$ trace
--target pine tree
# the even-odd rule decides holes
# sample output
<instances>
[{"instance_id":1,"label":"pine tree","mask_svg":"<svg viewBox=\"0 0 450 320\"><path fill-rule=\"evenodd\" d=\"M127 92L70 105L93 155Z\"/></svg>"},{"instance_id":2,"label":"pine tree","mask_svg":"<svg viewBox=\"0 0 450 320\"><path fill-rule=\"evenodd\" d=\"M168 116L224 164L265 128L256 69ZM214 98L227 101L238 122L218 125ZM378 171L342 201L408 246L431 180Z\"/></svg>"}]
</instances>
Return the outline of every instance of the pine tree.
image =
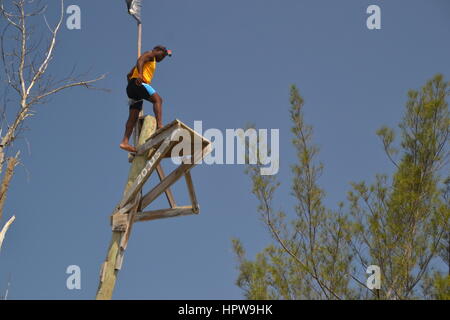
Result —
<instances>
[{"instance_id":1,"label":"pine tree","mask_svg":"<svg viewBox=\"0 0 450 320\"><path fill-rule=\"evenodd\" d=\"M385 151L395 170L394 175L376 174L374 183L369 185L365 182L353 183L346 202L340 203L335 210L324 207L325 191L320 187L318 181L324 169L322 164L317 161L319 150L312 140L312 127L305 124L303 113L304 102L295 85L291 89L292 144L297 154L297 162L291 167L292 177L291 191L296 203L292 214L274 210L275 192L281 187L274 176L260 176L259 166L248 166L247 172L253 183L253 193L259 201L258 213L273 238L273 243L256 256L254 261L247 259L243 245L238 239L233 240L233 247L238 259L239 276L236 284L244 290L245 297L249 299L410 299L421 298L446 299L450 298L449 243L450 218L449 193L450 177L443 178L449 156L448 148L450 119L447 99L450 94L450 85L441 75L437 75L419 91L410 90L404 116L399 126L401 137L399 145L395 147L395 131L385 126L376 132L383 143ZM379 290L369 290L366 286L366 270L369 265L380 266L382 286Z\"/></svg>"}]
</instances>

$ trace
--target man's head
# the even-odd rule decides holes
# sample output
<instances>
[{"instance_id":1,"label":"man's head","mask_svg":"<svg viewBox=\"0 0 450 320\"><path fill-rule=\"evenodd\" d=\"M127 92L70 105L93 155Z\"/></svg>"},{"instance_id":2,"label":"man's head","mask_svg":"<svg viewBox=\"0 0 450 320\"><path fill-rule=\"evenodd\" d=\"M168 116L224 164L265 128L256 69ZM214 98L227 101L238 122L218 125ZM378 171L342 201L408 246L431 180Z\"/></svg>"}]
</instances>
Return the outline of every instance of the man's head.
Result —
<instances>
[{"instance_id":1,"label":"man's head","mask_svg":"<svg viewBox=\"0 0 450 320\"><path fill-rule=\"evenodd\" d=\"M155 57L157 62L161 62L166 56L171 56L172 54L171 50L168 50L165 46L159 45L157 46L155 46L153 50L155 53Z\"/></svg>"}]
</instances>

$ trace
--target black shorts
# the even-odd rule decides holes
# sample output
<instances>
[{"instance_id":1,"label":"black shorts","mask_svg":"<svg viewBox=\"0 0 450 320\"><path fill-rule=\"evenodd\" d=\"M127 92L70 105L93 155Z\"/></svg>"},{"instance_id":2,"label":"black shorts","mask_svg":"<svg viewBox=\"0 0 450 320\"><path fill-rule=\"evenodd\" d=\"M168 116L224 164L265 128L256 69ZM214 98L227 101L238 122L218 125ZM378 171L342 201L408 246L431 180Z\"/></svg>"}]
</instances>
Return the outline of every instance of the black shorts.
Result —
<instances>
[{"instance_id":1,"label":"black shorts","mask_svg":"<svg viewBox=\"0 0 450 320\"><path fill-rule=\"evenodd\" d=\"M128 81L128 84L126 89L127 95L130 100L129 105L130 105L130 109L133 109L142 110L143 102L144 99L148 101L150 101L151 96L147 89L142 85L138 86L135 82L137 78L133 78Z\"/></svg>"}]
</instances>

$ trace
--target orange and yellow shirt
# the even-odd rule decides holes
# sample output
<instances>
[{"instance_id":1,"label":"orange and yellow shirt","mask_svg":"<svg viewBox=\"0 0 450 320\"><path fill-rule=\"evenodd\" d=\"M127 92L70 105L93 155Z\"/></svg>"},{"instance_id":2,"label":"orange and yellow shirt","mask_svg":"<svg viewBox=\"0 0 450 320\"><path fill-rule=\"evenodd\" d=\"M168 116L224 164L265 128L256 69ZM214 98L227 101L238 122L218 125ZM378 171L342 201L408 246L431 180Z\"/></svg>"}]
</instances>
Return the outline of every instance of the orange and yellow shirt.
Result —
<instances>
[{"instance_id":1,"label":"orange and yellow shirt","mask_svg":"<svg viewBox=\"0 0 450 320\"><path fill-rule=\"evenodd\" d=\"M156 58L153 59L155 60L146 62L143 67L143 79L145 83L150 84L154 76L154 75L156 68ZM135 67L132 74L131 78L137 78L139 77L139 73L137 67Z\"/></svg>"}]
</instances>

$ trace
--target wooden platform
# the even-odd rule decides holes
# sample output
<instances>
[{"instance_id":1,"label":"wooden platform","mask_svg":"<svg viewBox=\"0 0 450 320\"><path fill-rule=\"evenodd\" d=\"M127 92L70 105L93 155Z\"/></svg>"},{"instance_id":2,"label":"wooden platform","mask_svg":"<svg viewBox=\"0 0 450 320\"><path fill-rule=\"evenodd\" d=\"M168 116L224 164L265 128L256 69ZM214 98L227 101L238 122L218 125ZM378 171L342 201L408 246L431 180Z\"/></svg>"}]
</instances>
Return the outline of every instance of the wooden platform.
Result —
<instances>
[{"instance_id":1,"label":"wooden platform","mask_svg":"<svg viewBox=\"0 0 450 320\"><path fill-rule=\"evenodd\" d=\"M211 152L212 143L182 122L177 119L149 135L144 140L140 139L137 153L130 170L130 178L122 198L114 210L111 219L113 231L127 231L133 222L140 222L199 213L200 209L190 171L198 162ZM184 175L191 202L191 206L177 206L170 187ZM171 159L174 148L185 151L175 155L190 161L183 162L167 176L164 172L160 164L163 159ZM158 197L165 192L170 208L151 211L143 211ZM154 171L157 171L160 183L144 195L140 195L145 184ZM134 207L136 209L132 217L128 216Z\"/></svg>"},{"instance_id":2,"label":"wooden platform","mask_svg":"<svg viewBox=\"0 0 450 320\"><path fill-rule=\"evenodd\" d=\"M110 219L113 233L107 256L101 268L100 281L96 299L111 299L118 272L122 267L124 256L134 223L182 216L199 214L200 209L190 171L196 164L212 151L212 143L179 120L175 120L162 128L156 131L156 121L154 117L148 116L140 120L139 129L139 138L136 144L138 153L133 157L128 178L122 198L114 209ZM186 206L177 206L176 202L170 188L175 183L184 176L191 204ZM189 161L182 162L177 168L167 175L163 171L161 164L162 160L172 158L172 153L178 150L184 151L174 156L180 156ZM169 208L148 211L144 210L159 197L162 193L166 194ZM156 170L160 182L143 196L142 189L146 182Z\"/></svg>"},{"instance_id":3,"label":"wooden platform","mask_svg":"<svg viewBox=\"0 0 450 320\"><path fill-rule=\"evenodd\" d=\"M180 120L176 119L162 128L155 131L146 141L143 145L137 148L137 155L141 155L148 151L152 149L156 149L166 138L171 136L177 129L181 129L185 131L189 136L191 144L190 149L193 151L199 148L203 149L209 145L211 145L211 141L208 140L196 132L188 126L182 122ZM162 156L165 158L170 158L172 150L175 145L174 145ZM181 154L178 156L185 156L187 155ZM193 155L193 152L192 153L189 155Z\"/></svg>"}]
</instances>

